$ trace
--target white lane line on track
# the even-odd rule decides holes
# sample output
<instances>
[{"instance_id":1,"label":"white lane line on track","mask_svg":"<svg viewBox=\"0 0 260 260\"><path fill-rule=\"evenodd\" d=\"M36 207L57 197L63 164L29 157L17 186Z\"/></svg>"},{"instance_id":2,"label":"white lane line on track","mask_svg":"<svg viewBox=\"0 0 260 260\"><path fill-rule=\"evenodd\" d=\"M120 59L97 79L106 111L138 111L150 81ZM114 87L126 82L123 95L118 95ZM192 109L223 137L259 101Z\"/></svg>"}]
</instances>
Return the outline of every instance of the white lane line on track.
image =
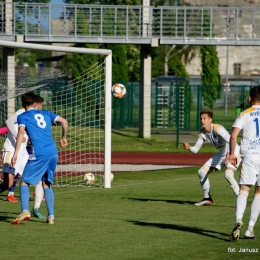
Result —
<instances>
[{"instance_id":1,"label":"white lane line on track","mask_svg":"<svg viewBox=\"0 0 260 260\"><path fill-rule=\"evenodd\" d=\"M193 176L195 177L183 178L175 179L158 181L154 182L145 182L137 183L122 185L114 185L113 184L112 189L119 188L123 188L131 186L138 186L145 185L150 184L148 185L162 183L166 182L170 182L170 181L174 182L175 181L179 181L193 179L197 178L197 176ZM65 194L74 192L89 191L96 191L100 189L101 188L88 188L82 187L82 188L78 190L74 190L74 189L71 191L57 192L57 189L60 189L58 188L55 189L55 195L60 194Z\"/></svg>"}]
</instances>

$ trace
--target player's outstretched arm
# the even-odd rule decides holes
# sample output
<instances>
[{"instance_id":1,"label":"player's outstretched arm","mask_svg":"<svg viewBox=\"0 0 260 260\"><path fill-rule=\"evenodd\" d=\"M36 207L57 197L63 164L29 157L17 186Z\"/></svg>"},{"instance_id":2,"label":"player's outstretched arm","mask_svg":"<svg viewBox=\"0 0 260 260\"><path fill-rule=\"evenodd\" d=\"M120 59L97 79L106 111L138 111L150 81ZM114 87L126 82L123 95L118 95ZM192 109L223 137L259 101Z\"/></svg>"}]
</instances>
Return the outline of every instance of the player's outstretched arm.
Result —
<instances>
[{"instance_id":1,"label":"player's outstretched arm","mask_svg":"<svg viewBox=\"0 0 260 260\"><path fill-rule=\"evenodd\" d=\"M56 120L56 122L57 122L61 123L62 129L62 136L60 140L60 147L64 148L65 147L66 147L68 143L67 144L66 134L67 136L68 126L68 121L64 118L59 116Z\"/></svg>"},{"instance_id":2,"label":"player's outstretched arm","mask_svg":"<svg viewBox=\"0 0 260 260\"><path fill-rule=\"evenodd\" d=\"M183 148L187 150L188 150L192 147L189 145L189 143L184 142L183 144Z\"/></svg>"},{"instance_id":3,"label":"player's outstretched arm","mask_svg":"<svg viewBox=\"0 0 260 260\"><path fill-rule=\"evenodd\" d=\"M183 144L183 148L188 150L192 153L196 154L200 149L203 144L203 142L204 142L202 137L200 135L194 146L190 146L189 143L184 142Z\"/></svg>"}]
</instances>

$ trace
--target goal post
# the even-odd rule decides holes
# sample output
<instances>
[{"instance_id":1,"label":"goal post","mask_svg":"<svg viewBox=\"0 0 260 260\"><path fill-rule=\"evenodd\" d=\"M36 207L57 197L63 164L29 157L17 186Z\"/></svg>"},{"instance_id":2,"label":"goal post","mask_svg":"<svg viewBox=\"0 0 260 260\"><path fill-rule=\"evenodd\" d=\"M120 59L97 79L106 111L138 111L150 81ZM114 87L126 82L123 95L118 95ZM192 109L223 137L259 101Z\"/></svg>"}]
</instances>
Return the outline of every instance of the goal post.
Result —
<instances>
[{"instance_id":1,"label":"goal post","mask_svg":"<svg viewBox=\"0 0 260 260\"><path fill-rule=\"evenodd\" d=\"M20 108L20 97L24 92L32 91L42 96L45 100L43 104L43 109L48 109L69 120L68 145L65 149L59 149L59 160L54 185L59 186L96 186L100 187L111 188L111 118L112 102L111 98L112 70L112 51L105 49L82 48L65 46L49 45L18 42L0 41L0 47L11 48L15 50L26 50L20 52L19 57L15 56L15 63L13 66L13 72L10 73L10 66L7 67L9 71L5 71L4 66L0 75L0 79L1 89L0 93L1 127L8 116L8 104L15 104L14 111ZM105 57L80 72L78 76L74 78L70 77L71 72L69 68L63 72L58 65L64 56L74 53L84 55L100 55ZM96 178L94 184L89 184L84 181L84 173L93 172ZM35 65L31 66L30 61L31 55L27 60L26 55L33 50L38 54ZM53 126L53 134L54 138L57 143L61 133L61 128ZM9 87L10 77L13 77L14 85ZM1 146L3 143L3 137L1 137ZM11 98L15 101L10 102Z\"/></svg>"}]
</instances>

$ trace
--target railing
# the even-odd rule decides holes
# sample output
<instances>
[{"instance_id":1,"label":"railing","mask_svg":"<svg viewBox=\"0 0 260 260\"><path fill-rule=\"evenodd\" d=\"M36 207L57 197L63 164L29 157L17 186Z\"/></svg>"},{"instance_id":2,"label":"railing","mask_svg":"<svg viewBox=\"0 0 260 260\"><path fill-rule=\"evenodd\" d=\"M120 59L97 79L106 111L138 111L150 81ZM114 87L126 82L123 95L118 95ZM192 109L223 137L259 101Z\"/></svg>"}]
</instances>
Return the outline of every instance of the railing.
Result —
<instances>
[{"instance_id":1,"label":"railing","mask_svg":"<svg viewBox=\"0 0 260 260\"><path fill-rule=\"evenodd\" d=\"M200 7L176 7L172 6L166 7L122 6L118 5L114 6L106 5L78 5L62 4L0 3L0 40L4 40L15 41L17 35L23 35L26 42L49 42L78 43L82 42L87 43L112 43L135 44L178 44L201 45L260 45L260 8Z\"/></svg>"}]
</instances>

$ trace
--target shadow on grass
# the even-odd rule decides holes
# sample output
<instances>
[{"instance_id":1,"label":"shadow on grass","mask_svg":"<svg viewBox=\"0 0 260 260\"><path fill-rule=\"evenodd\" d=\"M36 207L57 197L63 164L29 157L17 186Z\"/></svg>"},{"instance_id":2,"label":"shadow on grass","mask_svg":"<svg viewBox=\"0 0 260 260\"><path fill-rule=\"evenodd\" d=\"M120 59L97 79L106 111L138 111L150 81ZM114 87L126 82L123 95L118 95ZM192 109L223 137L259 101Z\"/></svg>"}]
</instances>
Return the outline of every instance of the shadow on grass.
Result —
<instances>
[{"instance_id":1,"label":"shadow on grass","mask_svg":"<svg viewBox=\"0 0 260 260\"><path fill-rule=\"evenodd\" d=\"M0 201L2 201L10 203L11 202L9 202L6 200L7 194L3 195L2 193L0 196ZM19 195L15 195L15 197L18 201L18 203L20 203L20 199L21 200ZM35 200L34 196L30 196L29 199L29 201L31 201Z\"/></svg>"},{"instance_id":2,"label":"shadow on grass","mask_svg":"<svg viewBox=\"0 0 260 260\"><path fill-rule=\"evenodd\" d=\"M193 201L189 201L173 200L163 200L157 199L141 198L128 198L126 199L133 200L144 202L151 201L160 202L164 202L178 204L187 204L194 205L195 202Z\"/></svg>"},{"instance_id":3,"label":"shadow on grass","mask_svg":"<svg viewBox=\"0 0 260 260\"><path fill-rule=\"evenodd\" d=\"M180 225L171 224L157 223L153 223L138 221L126 220L129 222L139 226L148 227L146 226L154 227L162 229L167 229L174 230L191 233L195 233L196 234L205 236L229 242L229 234L223 233L196 227L192 227ZM228 237L228 239L219 237L219 235L223 236Z\"/></svg>"},{"instance_id":4,"label":"shadow on grass","mask_svg":"<svg viewBox=\"0 0 260 260\"><path fill-rule=\"evenodd\" d=\"M15 219L20 213L18 212L8 212L0 211L0 222L4 222L12 224L11 223L11 221ZM38 221L42 219L36 218L35 219L35 220L31 218L29 221L32 222L40 222ZM27 221L25 220L23 221L22 221L20 225L26 223ZM45 221L42 223L46 224Z\"/></svg>"},{"instance_id":5,"label":"shadow on grass","mask_svg":"<svg viewBox=\"0 0 260 260\"><path fill-rule=\"evenodd\" d=\"M185 204L194 205L194 203L196 203L196 201L192 201L178 200L167 200L157 199L141 198L128 198L126 199L133 200L144 202L150 201L159 202L164 202L176 204L183 204L181 205ZM231 206L217 205L214 204L209 207L221 207L236 208L233 206Z\"/></svg>"}]
</instances>

